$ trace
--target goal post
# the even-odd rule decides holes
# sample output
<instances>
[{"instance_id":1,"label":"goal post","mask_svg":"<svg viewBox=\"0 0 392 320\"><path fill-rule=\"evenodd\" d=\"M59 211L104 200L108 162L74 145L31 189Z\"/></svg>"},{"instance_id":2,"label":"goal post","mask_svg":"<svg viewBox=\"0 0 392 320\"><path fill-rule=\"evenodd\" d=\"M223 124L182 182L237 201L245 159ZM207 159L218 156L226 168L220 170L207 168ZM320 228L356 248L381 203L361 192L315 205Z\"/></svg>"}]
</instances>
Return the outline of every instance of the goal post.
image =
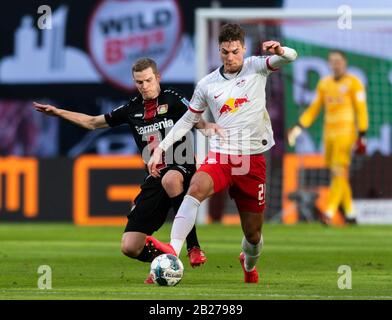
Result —
<instances>
[{"instance_id":1,"label":"goal post","mask_svg":"<svg viewBox=\"0 0 392 320\"><path fill-rule=\"evenodd\" d=\"M246 43L249 55L259 55L261 42L270 39L281 41L285 45L295 48L298 52L299 58L294 64L286 66L269 80L267 86L267 108L270 112L277 144L267 155L267 159L281 159L281 167L267 173L268 184L267 195L267 210L276 211L283 207L280 215L287 218L286 222L294 222L299 220L298 212L287 199L287 181L283 180L286 173L284 163L297 163L297 188L307 188L321 184L321 195L325 200L329 180L322 168L322 162L308 169L305 164L311 161L301 157L307 154L322 154L322 120L320 115L316 122L301 138L303 142L296 150L288 148L284 141L285 130L292 125L304 108L312 100L316 83L320 77L328 72L327 56L329 49L339 49L348 53L349 63L349 71L359 76L367 86L369 114L368 157L378 153L385 157L392 156L392 65L392 9L354 8L342 13L341 8L329 9L312 8L306 9L223 8L197 8L196 12L195 27L196 83L219 65L211 64L211 55L218 55L217 39L212 39L211 24L218 21L219 23L236 22L245 27L247 36ZM373 169L368 160L361 160L353 163L352 168L354 182L360 185L364 182L362 173ZM367 198L376 182L369 182L369 186L353 186L354 196L361 200ZM381 182L380 197L388 208L391 204L388 197L392 198L392 190L387 189L387 183L392 185L392 181ZM199 159L205 158L206 140L196 138L196 153ZM198 223L205 223L207 219L207 207L205 203L199 212ZM344 14L348 14L352 24L346 28L338 26ZM295 160L285 160L286 155L291 156L296 154L302 156ZM281 128L275 129L276 121L281 122ZM379 213L380 202L373 207Z\"/></svg>"}]
</instances>

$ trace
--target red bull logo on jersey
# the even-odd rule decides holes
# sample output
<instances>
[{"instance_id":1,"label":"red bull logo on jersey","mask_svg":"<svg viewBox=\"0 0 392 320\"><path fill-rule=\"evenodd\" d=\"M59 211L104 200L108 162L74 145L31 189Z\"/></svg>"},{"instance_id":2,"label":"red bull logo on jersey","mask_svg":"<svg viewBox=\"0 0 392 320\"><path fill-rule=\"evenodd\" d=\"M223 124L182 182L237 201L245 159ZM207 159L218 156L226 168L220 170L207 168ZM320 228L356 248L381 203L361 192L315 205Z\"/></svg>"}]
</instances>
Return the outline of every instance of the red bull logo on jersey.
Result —
<instances>
[{"instance_id":1,"label":"red bull logo on jersey","mask_svg":"<svg viewBox=\"0 0 392 320\"><path fill-rule=\"evenodd\" d=\"M239 110L239 108L245 104L245 103L250 102L248 98L246 97L242 97L244 98L230 98L227 100L225 102L219 111L221 115L228 112L233 113L234 113Z\"/></svg>"}]
</instances>

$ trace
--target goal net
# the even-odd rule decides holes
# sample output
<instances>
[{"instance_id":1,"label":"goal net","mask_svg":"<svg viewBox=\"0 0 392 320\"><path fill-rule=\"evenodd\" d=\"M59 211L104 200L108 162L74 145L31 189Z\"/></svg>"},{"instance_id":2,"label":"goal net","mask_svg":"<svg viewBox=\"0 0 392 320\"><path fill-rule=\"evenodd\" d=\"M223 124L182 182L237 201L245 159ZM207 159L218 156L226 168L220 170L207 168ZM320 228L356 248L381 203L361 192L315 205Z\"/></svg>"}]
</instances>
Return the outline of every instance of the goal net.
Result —
<instances>
[{"instance_id":1,"label":"goal net","mask_svg":"<svg viewBox=\"0 0 392 320\"><path fill-rule=\"evenodd\" d=\"M298 53L298 59L292 64L285 66L270 76L267 85L267 106L272 122L276 144L267 155L267 219L292 223L303 220L311 221L317 219L320 212L325 210L329 191L330 175L324 164L322 134L323 112L319 115L315 123L299 137L295 148L289 148L285 141L285 136L289 128L296 124L300 115L313 99L317 82L322 77L330 73L327 60L329 50L336 49L344 51L348 57L349 72L359 77L366 86L369 116L368 145L366 156L354 157L350 170L350 179L353 191L354 203L360 223L392 223L392 141L392 40L392 10L361 10L351 11L349 7L336 10L242 9L198 9L196 15L196 47L198 80L220 65L217 39L220 26L228 22L238 22L246 31L247 55L261 55L261 42L268 40L278 40L284 45L294 48ZM234 203L226 197L225 214L237 213ZM200 140L197 149L199 154L205 152L206 146ZM204 208L205 217L208 213L208 208Z\"/></svg>"}]
</instances>

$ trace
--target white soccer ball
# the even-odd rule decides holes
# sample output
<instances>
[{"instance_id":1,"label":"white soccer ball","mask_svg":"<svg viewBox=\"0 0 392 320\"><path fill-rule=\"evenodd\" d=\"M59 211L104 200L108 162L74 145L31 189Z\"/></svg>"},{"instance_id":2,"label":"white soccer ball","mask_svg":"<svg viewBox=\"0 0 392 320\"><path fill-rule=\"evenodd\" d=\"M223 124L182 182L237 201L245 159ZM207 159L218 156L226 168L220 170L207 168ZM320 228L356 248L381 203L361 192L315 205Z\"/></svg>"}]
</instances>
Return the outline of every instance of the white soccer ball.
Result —
<instances>
[{"instance_id":1,"label":"white soccer ball","mask_svg":"<svg viewBox=\"0 0 392 320\"><path fill-rule=\"evenodd\" d=\"M175 256L171 254L162 254L157 257L152 261L151 266L150 273L154 282L155 283L162 286L174 286L178 284L181 280L183 276L184 270L183 264L180 259Z\"/></svg>"}]
</instances>

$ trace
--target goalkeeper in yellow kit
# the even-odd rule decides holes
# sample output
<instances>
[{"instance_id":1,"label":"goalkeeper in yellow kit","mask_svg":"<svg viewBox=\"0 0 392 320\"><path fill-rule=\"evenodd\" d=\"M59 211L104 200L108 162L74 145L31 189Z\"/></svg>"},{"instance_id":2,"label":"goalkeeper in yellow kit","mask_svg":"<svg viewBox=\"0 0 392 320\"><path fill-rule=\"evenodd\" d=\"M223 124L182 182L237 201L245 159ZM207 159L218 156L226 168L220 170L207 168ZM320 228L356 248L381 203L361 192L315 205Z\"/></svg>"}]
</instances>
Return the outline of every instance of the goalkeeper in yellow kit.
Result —
<instances>
[{"instance_id":1,"label":"goalkeeper in yellow kit","mask_svg":"<svg viewBox=\"0 0 392 320\"><path fill-rule=\"evenodd\" d=\"M337 49L329 52L328 60L332 71L332 75L322 78L317 85L316 96L311 104L300 117L297 125L289 131L288 136L289 145L294 146L296 139L304 128L308 128L316 119L323 106L324 108L324 122L323 135L326 164L330 170L331 174L330 195L328 201L327 210L322 220L325 224L330 224L332 219L338 208L342 205L347 223L357 223L352 202L352 193L349 181L349 169L351 161L351 153L353 149L358 154L366 154L366 141L365 137L368 126L368 118L365 88L359 79L354 75L347 73L347 60L345 54Z\"/></svg>"}]
</instances>

